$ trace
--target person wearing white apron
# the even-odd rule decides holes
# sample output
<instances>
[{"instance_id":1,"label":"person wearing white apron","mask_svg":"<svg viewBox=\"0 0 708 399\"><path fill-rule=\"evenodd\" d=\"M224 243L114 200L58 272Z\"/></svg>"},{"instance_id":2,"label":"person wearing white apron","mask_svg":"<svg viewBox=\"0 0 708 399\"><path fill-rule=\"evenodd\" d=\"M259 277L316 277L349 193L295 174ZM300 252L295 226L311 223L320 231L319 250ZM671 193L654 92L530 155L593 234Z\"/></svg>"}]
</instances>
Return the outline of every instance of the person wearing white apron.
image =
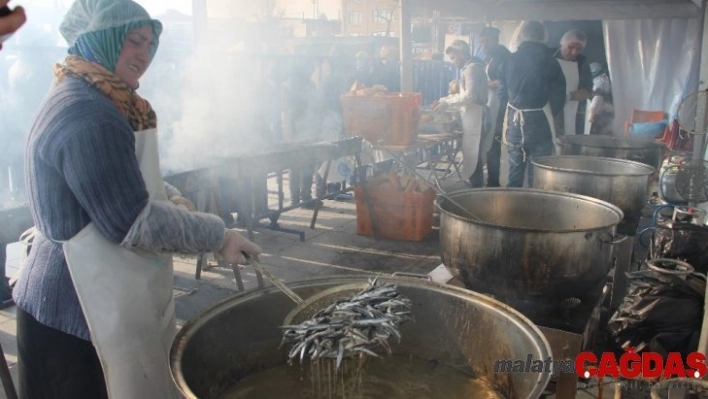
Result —
<instances>
[{"instance_id":1,"label":"person wearing white apron","mask_svg":"<svg viewBox=\"0 0 708 399\"><path fill-rule=\"evenodd\" d=\"M469 46L465 41L457 40L445 50L452 63L460 69L461 76L460 81L460 92L440 99L438 105L434 107L434 112L443 112L450 107L459 107L463 131L462 144L462 155L461 172L464 179L469 181L472 187L481 187L483 183L483 171L482 156L485 151L483 144L488 129L485 125L488 112L486 106L488 99L488 82L484 63L476 57L472 57Z\"/></svg>"},{"instance_id":2,"label":"person wearing white apron","mask_svg":"<svg viewBox=\"0 0 708 399\"><path fill-rule=\"evenodd\" d=\"M584 32L577 30L570 30L563 35L560 42L561 47L556 50L554 54L564 73L566 84L566 103L562 114L556 118L556 132L558 136L584 134L585 128L585 115L587 100L592 99L592 78L589 66L584 56L580 54L587 42L587 37Z\"/></svg>"},{"instance_id":3,"label":"person wearing white apron","mask_svg":"<svg viewBox=\"0 0 708 399\"><path fill-rule=\"evenodd\" d=\"M509 154L509 170L508 187L523 187L528 170L528 187L533 187L533 169L530 162L534 157L550 155L554 152L553 139L555 135L552 116L561 112L565 101L565 83L563 73L559 65L545 44L547 34L544 25L537 21L527 21L519 29L520 44L517 50L509 56L501 71L501 87L508 97L503 139Z\"/></svg>"},{"instance_id":4,"label":"person wearing white apron","mask_svg":"<svg viewBox=\"0 0 708 399\"><path fill-rule=\"evenodd\" d=\"M493 27L484 27L477 36L478 44L475 56L485 61L488 80L488 103L490 128L483 147L483 152L487 169L487 187L500 187L500 171L501 147L503 124L506 111L507 100L504 96L505 92L499 90L500 68L511 53L507 48L499 44L499 30Z\"/></svg>"},{"instance_id":5,"label":"person wearing white apron","mask_svg":"<svg viewBox=\"0 0 708 399\"><path fill-rule=\"evenodd\" d=\"M169 349L176 329L172 287L172 253L218 252L228 263L246 263L246 255L256 256L262 249L225 225L217 216L187 210L191 204L162 182L157 151L156 116L149 103L135 92L157 49L162 26L134 1L79 0L71 7L60 28L70 47L68 58L54 67L56 80L39 111L29 135L26 155L29 204L37 231L13 292L17 313L19 392L21 398L55 398L168 399L180 397L169 371Z\"/></svg>"}]
</instances>

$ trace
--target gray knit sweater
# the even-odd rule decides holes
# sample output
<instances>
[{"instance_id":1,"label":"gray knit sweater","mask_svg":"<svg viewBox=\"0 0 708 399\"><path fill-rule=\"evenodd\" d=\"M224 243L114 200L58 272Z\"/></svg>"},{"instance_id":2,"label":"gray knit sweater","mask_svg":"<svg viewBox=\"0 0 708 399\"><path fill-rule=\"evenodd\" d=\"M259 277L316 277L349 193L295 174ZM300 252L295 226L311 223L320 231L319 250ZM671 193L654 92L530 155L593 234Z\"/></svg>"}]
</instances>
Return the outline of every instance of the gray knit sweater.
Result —
<instances>
[{"instance_id":1,"label":"gray knit sweater","mask_svg":"<svg viewBox=\"0 0 708 399\"><path fill-rule=\"evenodd\" d=\"M43 324L86 340L91 338L73 285L60 242L70 239L91 222L109 240L119 245L166 252L215 252L223 245L224 225L220 218L202 213L191 213L170 204L151 202L149 215L136 224L136 219L148 204L148 195L135 155L135 138L128 122L104 95L82 80L68 77L53 88L45 99L31 129L26 151L27 185L30 205L36 228L41 233L35 240L26 264L12 294L18 306ZM125 287L125 294L129 296L131 287Z\"/></svg>"}]
</instances>

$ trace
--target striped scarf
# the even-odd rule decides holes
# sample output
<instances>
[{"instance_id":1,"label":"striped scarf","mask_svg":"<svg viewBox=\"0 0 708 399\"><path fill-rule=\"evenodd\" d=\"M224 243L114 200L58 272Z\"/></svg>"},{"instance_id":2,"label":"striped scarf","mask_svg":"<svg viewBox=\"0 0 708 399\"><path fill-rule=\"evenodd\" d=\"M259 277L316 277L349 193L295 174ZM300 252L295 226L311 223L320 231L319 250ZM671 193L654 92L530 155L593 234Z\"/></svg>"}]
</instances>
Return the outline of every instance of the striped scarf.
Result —
<instances>
[{"instance_id":1,"label":"striped scarf","mask_svg":"<svg viewBox=\"0 0 708 399\"><path fill-rule=\"evenodd\" d=\"M67 76L73 76L84 80L108 97L123 116L127 119L134 131L139 131L156 128L157 124L156 114L149 102L141 97L120 78L99 64L74 55L68 55L63 63L55 64L54 69L55 76L60 80Z\"/></svg>"}]
</instances>

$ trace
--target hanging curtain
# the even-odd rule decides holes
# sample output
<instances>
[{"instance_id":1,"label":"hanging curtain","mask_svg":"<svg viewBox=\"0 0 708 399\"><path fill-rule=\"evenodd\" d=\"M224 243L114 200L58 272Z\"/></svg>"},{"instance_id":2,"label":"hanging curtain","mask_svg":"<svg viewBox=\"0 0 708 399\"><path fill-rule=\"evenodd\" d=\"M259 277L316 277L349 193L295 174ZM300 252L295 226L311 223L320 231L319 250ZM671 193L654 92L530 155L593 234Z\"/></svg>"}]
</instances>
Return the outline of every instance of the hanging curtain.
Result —
<instances>
[{"instance_id":1,"label":"hanging curtain","mask_svg":"<svg viewBox=\"0 0 708 399\"><path fill-rule=\"evenodd\" d=\"M604 37L615 109L615 135L624 135L624 124L630 117L633 110L662 110L667 113L670 119L675 116L678 106L683 98L698 89L700 54L700 18L686 19L622 20L603 22Z\"/></svg>"}]
</instances>

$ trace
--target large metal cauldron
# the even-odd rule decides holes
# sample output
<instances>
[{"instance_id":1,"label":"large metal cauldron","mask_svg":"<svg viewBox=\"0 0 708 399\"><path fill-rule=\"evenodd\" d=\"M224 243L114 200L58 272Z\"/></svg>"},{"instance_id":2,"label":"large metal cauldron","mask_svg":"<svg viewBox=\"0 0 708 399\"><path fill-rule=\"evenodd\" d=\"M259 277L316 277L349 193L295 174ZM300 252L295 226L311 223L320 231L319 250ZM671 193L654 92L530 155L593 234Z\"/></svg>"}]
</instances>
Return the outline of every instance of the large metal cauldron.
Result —
<instances>
[{"instance_id":1,"label":"large metal cauldron","mask_svg":"<svg viewBox=\"0 0 708 399\"><path fill-rule=\"evenodd\" d=\"M404 324L401 329L402 342L392 348L396 354L407 354L470 369L478 375L488 377L506 398L539 398L550 378L550 373L494 373L495 360L531 358L545 360L551 356L548 343L538 328L518 312L489 297L462 289L409 278L382 278L381 281L396 282L401 293L412 300L415 322ZM186 398L216 398L221 391L245 377L285 363L288 348L277 349L283 336L279 328L288 314L295 306L289 298L275 288L271 288L239 294L213 306L185 325L177 335L171 351L171 367L175 381ZM305 299L325 290L348 284L368 282L364 277L357 276L319 279L287 284L298 294Z\"/></svg>"},{"instance_id":2,"label":"large metal cauldron","mask_svg":"<svg viewBox=\"0 0 708 399\"><path fill-rule=\"evenodd\" d=\"M611 158L576 156L549 156L536 158L532 162L535 167L534 180L534 188L545 190L566 192L585 195L608 202L617 206L627 215L635 214L643 208L649 195L649 181L656 169L643 163Z\"/></svg>"},{"instance_id":3,"label":"large metal cauldron","mask_svg":"<svg viewBox=\"0 0 708 399\"><path fill-rule=\"evenodd\" d=\"M578 155L624 159L644 163L658 169L662 158L662 145L651 139L645 139L630 137L600 136L596 135L573 135L571 136L564 136L560 138L561 150L561 155Z\"/></svg>"},{"instance_id":4,"label":"large metal cauldron","mask_svg":"<svg viewBox=\"0 0 708 399\"><path fill-rule=\"evenodd\" d=\"M455 202L473 212L480 220L470 220L449 201L441 199L440 242L443 263L470 289L492 294L502 300L558 300L572 297L583 299L604 282L610 267L611 251L617 226L623 218L622 210L613 205L590 197L573 194L535 190L494 188L468 190L447 194Z\"/></svg>"}]
</instances>

